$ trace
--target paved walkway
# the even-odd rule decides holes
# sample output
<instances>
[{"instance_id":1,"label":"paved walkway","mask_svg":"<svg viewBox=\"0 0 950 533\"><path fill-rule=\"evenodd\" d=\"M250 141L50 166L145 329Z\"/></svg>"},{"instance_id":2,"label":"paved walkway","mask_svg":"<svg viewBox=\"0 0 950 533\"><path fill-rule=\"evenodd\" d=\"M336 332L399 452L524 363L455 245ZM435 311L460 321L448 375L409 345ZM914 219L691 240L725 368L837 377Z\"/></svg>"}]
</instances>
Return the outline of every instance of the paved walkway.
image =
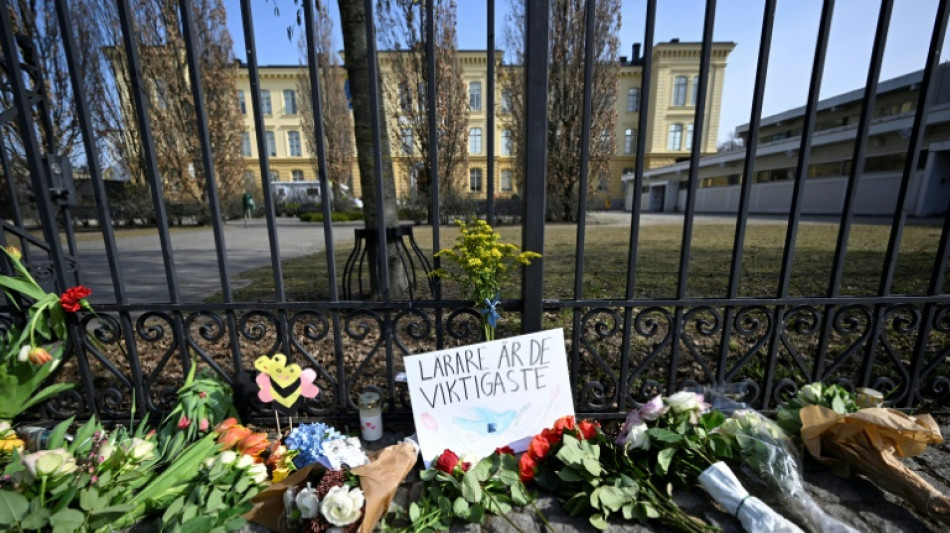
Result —
<instances>
[{"instance_id":1,"label":"paved walkway","mask_svg":"<svg viewBox=\"0 0 950 533\"><path fill-rule=\"evenodd\" d=\"M212 229L208 228L173 231L171 238L173 254L181 302L199 302L222 289ZM159 239L157 232L149 236L123 237L121 230L117 235L117 245L129 303L170 302L169 293ZM271 254L265 219L254 219L245 226L244 221L230 221L225 226L225 240L230 278L242 272L271 265ZM82 281L94 290L96 302L109 303L116 301L103 242L97 240L77 243ZM284 260L324 250L325 243L323 225L319 223L303 223L296 219L280 218L277 223L280 258ZM334 224L333 235L335 244L352 241L355 229L363 223Z\"/></svg>"}]
</instances>

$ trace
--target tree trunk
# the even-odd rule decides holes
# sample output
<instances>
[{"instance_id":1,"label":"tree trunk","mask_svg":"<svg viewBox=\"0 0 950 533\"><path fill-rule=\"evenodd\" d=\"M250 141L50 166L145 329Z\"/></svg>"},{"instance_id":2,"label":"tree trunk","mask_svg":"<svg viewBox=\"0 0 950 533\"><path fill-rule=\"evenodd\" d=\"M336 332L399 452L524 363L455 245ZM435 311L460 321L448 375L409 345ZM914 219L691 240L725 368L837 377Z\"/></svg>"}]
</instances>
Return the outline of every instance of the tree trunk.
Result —
<instances>
[{"instance_id":1,"label":"tree trunk","mask_svg":"<svg viewBox=\"0 0 950 533\"><path fill-rule=\"evenodd\" d=\"M377 91L380 107L378 115L382 157L383 199L377 199L376 175L370 94L371 87L368 72L369 59L367 48L366 17L364 2L357 0L339 0L345 63L349 81L354 121L354 131L364 206L364 218L367 229L376 229L380 223L388 228L395 227L398 223L393 173L386 116L382 106L382 93L377 79ZM387 246L387 262L391 295L397 299L408 294L408 281L397 250L393 242ZM369 247L371 290L375 298L380 296L380 287L375 247Z\"/></svg>"}]
</instances>

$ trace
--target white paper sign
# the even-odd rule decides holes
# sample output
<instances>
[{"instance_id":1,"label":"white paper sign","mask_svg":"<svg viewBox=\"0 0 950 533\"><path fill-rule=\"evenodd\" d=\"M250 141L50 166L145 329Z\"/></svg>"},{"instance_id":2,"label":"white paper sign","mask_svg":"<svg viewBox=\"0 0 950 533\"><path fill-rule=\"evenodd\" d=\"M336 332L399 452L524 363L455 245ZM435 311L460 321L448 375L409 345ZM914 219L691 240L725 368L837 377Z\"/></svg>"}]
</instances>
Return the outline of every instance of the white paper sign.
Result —
<instances>
[{"instance_id":1,"label":"white paper sign","mask_svg":"<svg viewBox=\"0 0 950 533\"><path fill-rule=\"evenodd\" d=\"M459 455L467 453L483 457L492 453L496 448L509 445L517 452L524 450L532 437L561 417L574 414L563 329L555 329L536 333L405 357L406 369L415 425L423 457L427 464L448 448Z\"/></svg>"}]
</instances>

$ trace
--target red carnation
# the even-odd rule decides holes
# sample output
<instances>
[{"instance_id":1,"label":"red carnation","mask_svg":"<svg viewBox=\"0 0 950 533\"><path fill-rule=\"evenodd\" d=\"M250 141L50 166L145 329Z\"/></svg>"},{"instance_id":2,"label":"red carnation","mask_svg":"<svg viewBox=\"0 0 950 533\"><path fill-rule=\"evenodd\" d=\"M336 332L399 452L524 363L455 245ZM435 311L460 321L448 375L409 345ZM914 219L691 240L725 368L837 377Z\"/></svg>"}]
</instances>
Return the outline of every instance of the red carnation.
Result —
<instances>
[{"instance_id":1,"label":"red carnation","mask_svg":"<svg viewBox=\"0 0 950 533\"><path fill-rule=\"evenodd\" d=\"M578 423L578 430L580 431L581 435L584 440L588 440L592 438L596 435L599 423L588 420L584 420Z\"/></svg>"},{"instance_id":2,"label":"red carnation","mask_svg":"<svg viewBox=\"0 0 950 533\"><path fill-rule=\"evenodd\" d=\"M505 447L496 448L495 453L499 455L514 455L515 453L513 449L509 446L503 446Z\"/></svg>"},{"instance_id":3,"label":"red carnation","mask_svg":"<svg viewBox=\"0 0 950 533\"><path fill-rule=\"evenodd\" d=\"M533 480L537 467L537 463L528 452L521 456L519 463L519 472L522 482L527 483Z\"/></svg>"},{"instance_id":4,"label":"red carnation","mask_svg":"<svg viewBox=\"0 0 950 533\"><path fill-rule=\"evenodd\" d=\"M446 449L437 460L435 468L446 473L451 474L459 463L459 457L455 453L448 449Z\"/></svg>"},{"instance_id":5,"label":"red carnation","mask_svg":"<svg viewBox=\"0 0 950 533\"><path fill-rule=\"evenodd\" d=\"M563 431L568 430L573 430L575 427L575 420L573 415L567 415L557 420L554 425L554 430L558 432L559 435L563 433Z\"/></svg>"},{"instance_id":6,"label":"red carnation","mask_svg":"<svg viewBox=\"0 0 950 533\"><path fill-rule=\"evenodd\" d=\"M544 436L539 434L534 437L530 443L527 450L527 455L530 455L534 458L539 460L545 458L552 445Z\"/></svg>"},{"instance_id":7,"label":"red carnation","mask_svg":"<svg viewBox=\"0 0 950 533\"><path fill-rule=\"evenodd\" d=\"M67 289L61 296L60 301L62 307L64 311L72 313L79 311L82 307L82 300L91 295L93 291L81 285Z\"/></svg>"},{"instance_id":8,"label":"red carnation","mask_svg":"<svg viewBox=\"0 0 950 533\"><path fill-rule=\"evenodd\" d=\"M562 437L561 432L550 428L546 428L542 430L540 436L546 439L548 443L552 446L556 445L561 443Z\"/></svg>"}]
</instances>

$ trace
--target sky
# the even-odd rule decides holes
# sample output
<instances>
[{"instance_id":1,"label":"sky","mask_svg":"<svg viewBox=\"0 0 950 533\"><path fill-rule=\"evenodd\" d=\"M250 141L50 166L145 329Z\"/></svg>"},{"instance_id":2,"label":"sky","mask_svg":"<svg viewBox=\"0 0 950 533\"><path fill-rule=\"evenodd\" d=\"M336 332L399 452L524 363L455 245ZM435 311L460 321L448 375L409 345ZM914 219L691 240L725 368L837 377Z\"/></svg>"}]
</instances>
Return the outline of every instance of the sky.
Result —
<instances>
[{"instance_id":1,"label":"sky","mask_svg":"<svg viewBox=\"0 0 950 533\"><path fill-rule=\"evenodd\" d=\"M767 116L804 105L806 101L821 9L821 0L782 0L777 6L769 64L763 114ZM735 42L736 46L727 61L718 138L720 142L728 139L737 126L749 122L764 2L753 0L718 0L713 40ZM820 96L826 98L865 86L880 3L875 0L837 0L835 7ZM884 80L923 68L934 22L937 0L895 0L880 79ZM259 64L296 64L300 61L297 46L288 40L287 28L296 25L295 0L251 0ZM704 0L659 0L655 32L656 43L678 38L682 41L701 41L705 4ZM487 9L482 0L457 0L458 37L460 49L486 49ZM620 54L630 56L633 43L643 41L646 0L624 0L621 7ZM246 60L239 0L225 0L229 26L238 59ZM504 47L505 22L510 0L497 0L496 5L496 47ZM342 49L337 2L330 0L329 5L335 28L335 45ZM945 61L950 51L950 39L946 39L942 54Z\"/></svg>"}]
</instances>

